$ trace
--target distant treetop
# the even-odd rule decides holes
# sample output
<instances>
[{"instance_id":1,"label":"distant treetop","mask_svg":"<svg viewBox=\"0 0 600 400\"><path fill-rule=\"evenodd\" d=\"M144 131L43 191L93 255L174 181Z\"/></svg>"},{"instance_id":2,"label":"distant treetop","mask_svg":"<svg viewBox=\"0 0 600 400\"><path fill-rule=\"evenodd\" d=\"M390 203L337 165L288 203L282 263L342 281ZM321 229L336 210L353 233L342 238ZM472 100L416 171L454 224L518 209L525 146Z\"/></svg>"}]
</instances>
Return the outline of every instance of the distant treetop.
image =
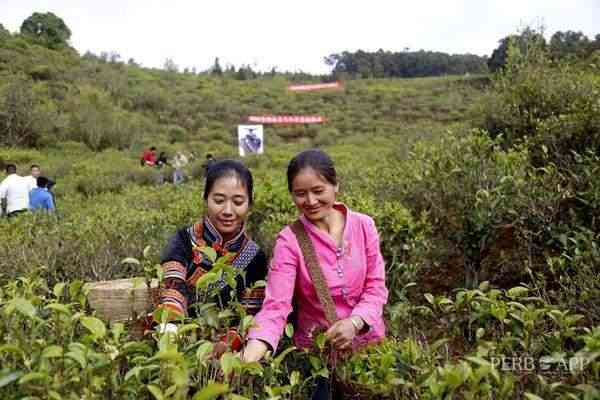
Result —
<instances>
[{"instance_id":1,"label":"distant treetop","mask_svg":"<svg viewBox=\"0 0 600 400\"><path fill-rule=\"evenodd\" d=\"M34 39L50 49L57 49L68 46L68 42L71 36L71 31L62 19L51 12L43 13L34 13L23 22L20 29L21 34Z\"/></svg>"},{"instance_id":2,"label":"distant treetop","mask_svg":"<svg viewBox=\"0 0 600 400\"><path fill-rule=\"evenodd\" d=\"M469 73L487 73L486 58L470 54L451 55L443 52L422 51L412 51L392 52L381 50L374 52L367 52L360 50L354 53L348 52L333 54L325 58L324 62L332 67L332 75L337 76L346 76L354 78L423 77L427 76L454 75Z\"/></svg>"}]
</instances>

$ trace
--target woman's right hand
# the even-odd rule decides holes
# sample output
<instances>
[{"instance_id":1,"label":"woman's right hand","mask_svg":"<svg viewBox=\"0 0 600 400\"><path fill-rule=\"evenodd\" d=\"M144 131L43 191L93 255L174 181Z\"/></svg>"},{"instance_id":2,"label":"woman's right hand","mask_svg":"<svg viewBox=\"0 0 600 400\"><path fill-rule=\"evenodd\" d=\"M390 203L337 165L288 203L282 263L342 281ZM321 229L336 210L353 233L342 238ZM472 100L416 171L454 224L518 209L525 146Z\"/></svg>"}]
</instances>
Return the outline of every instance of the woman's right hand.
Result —
<instances>
[{"instance_id":1,"label":"woman's right hand","mask_svg":"<svg viewBox=\"0 0 600 400\"><path fill-rule=\"evenodd\" d=\"M263 341L255 339L250 339L247 343L245 347L242 352L242 358L244 362L252 362L259 361L263 358L266 353L268 349L267 345Z\"/></svg>"}]
</instances>

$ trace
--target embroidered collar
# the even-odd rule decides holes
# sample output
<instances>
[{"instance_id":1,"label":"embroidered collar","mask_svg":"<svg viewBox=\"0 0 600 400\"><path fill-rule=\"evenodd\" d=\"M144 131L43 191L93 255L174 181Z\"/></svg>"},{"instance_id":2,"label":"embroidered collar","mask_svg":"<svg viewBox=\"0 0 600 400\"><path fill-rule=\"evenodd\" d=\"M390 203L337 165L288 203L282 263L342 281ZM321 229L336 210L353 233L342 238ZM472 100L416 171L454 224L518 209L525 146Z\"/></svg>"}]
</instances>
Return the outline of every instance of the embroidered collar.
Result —
<instances>
[{"instance_id":1,"label":"embroidered collar","mask_svg":"<svg viewBox=\"0 0 600 400\"><path fill-rule=\"evenodd\" d=\"M204 217L201 222L195 223L192 230L194 242L199 244L201 240L205 242L210 246L211 246L220 253L227 252L238 252L244 245L248 238L245 231L245 224L242 224L240 231L231 239L224 243L223 242L223 237L212 223L208 217Z\"/></svg>"}]
</instances>

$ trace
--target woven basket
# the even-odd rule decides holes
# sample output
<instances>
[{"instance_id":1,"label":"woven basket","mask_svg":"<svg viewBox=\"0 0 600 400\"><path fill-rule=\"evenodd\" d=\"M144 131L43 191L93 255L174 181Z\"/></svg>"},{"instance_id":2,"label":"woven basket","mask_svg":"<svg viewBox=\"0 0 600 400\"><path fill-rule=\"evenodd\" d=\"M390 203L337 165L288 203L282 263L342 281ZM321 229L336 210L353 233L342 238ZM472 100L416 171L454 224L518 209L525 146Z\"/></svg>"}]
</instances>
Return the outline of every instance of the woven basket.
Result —
<instances>
[{"instance_id":1,"label":"woven basket","mask_svg":"<svg viewBox=\"0 0 600 400\"><path fill-rule=\"evenodd\" d=\"M90 306L102 320L113 322L122 321L135 320L153 311L158 299L158 280L152 280L149 289L143 277L126 279L87 283L85 288L89 289L88 301Z\"/></svg>"}]
</instances>

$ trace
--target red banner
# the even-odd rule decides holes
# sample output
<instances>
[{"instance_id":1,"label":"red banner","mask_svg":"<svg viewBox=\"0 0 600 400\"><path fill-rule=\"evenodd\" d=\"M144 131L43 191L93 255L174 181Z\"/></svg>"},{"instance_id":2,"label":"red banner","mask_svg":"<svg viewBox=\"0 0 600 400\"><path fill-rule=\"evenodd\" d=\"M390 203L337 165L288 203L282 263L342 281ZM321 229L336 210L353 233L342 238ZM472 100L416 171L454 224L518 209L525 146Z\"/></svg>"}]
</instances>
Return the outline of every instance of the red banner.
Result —
<instances>
[{"instance_id":1,"label":"red banner","mask_svg":"<svg viewBox=\"0 0 600 400\"><path fill-rule=\"evenodd\" d=\"M266 116L249 116L247 121L252 123L269 124L316 124L323 123L327 120L322 116L310 115L302 115L298 116L292 115L268 115Z\"/></svg>"},{"instance_id":2,"label":"red banner","mask_svg":"<svg viewBox=\"0 0 600 400\"><path fill-rule=\"evenodd\" d=\"M313 84L295 85L287 86L289 91L301 92L321 90L328 89L337 89L342 87L342 83L339 81L334 82L318 84Z\"/></svg>"}]
</instances>

